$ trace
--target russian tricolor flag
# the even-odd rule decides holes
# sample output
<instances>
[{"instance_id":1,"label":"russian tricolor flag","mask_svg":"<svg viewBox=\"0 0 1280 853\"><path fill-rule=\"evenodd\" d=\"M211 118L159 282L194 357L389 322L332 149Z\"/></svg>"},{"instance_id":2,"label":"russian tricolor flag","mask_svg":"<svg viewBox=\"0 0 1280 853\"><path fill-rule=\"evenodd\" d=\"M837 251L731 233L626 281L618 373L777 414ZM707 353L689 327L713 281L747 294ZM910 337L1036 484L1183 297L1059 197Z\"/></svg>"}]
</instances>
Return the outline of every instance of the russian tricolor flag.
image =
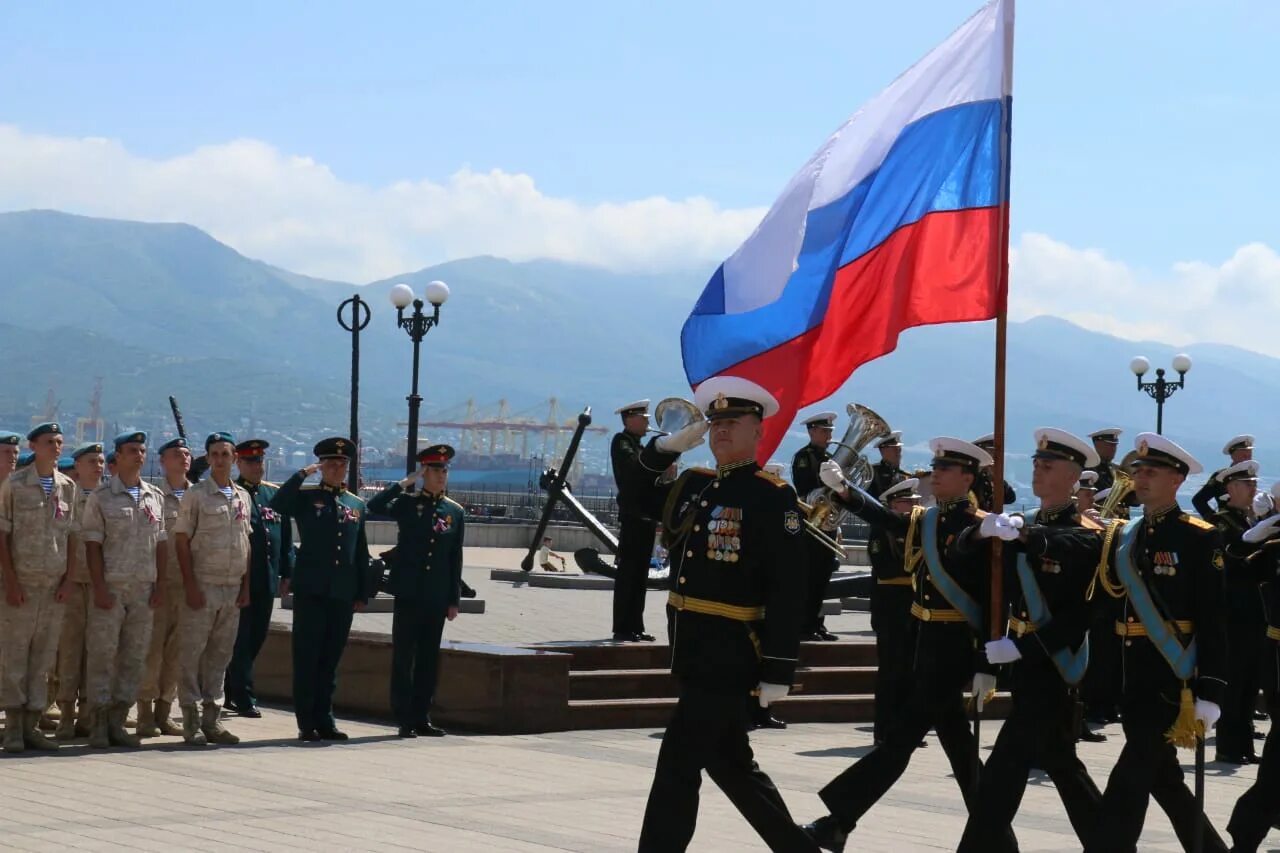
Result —
<instances>
[{"instance_id":1,"label":"russian tricolor flag","mask_svg":"<svg viewBox=\"0 0 1280 853\"><path fill-rule=\"evenodd\" d=\"M781 412L768 420L760 458L769 458L800 408L832 395L859 365L894 350L901 330L920 325L991 319L1005 309L1013 20L1014 0L993 0L838 129L798 172L746 242L716 271L682 329L682 352L687 377L692 387L717 374L737 375L762 385L780 401Z\"/></svg>"}]
</instances>

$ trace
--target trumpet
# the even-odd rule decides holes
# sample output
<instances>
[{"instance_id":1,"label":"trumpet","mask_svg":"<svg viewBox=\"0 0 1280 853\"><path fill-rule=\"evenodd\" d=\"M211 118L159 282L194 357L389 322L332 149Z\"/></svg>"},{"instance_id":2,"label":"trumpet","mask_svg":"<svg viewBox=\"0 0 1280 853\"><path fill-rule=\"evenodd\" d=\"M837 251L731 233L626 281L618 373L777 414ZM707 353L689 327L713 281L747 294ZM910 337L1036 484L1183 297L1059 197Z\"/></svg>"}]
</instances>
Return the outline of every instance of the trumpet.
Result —
<instances>
[{"instance_id":1,"label":"trumpet","mask_svg":"<svg viewBox=\"0 0 1280 853\"><path fill-rule=\"evenodd\" d=\"M848 555L845 549L832 535L827 533L810 519L815 513L815 506L798 499L796 504L805 517L802 522L805 532L826 548L842 559Z\"/></svg>"}]
</instances>

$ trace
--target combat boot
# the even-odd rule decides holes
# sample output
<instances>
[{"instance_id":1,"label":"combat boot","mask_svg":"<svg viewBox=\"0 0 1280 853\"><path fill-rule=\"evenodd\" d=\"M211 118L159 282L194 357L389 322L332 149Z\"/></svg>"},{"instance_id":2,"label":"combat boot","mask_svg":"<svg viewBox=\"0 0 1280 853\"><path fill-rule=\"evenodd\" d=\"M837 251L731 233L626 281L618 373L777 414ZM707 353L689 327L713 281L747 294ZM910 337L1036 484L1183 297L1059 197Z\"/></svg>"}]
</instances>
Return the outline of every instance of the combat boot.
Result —
<instances>
[{"instance_id":1,"label":"combat boot","mask_svg":"<svg viewBox=\"0 0 1280 853\"><path fill-rule=\"evenodd\" d=\"M157 737L161 732L155 724L154 713L154 706L150 701L140 700L137 704L138 720L136 734L138 738Z\"/></svg>"},{"instance_id":2,"label":"combat boot","mask_svg":"<svg viewBox=\"0 0 1280 853\"><path fill-rule=\"evenodd\" d=\"M77 736L76 729L76 719L74 711L74 702L59 702L58 705L61 713L58 726L55 732L55 738L59 741L73 740Z\"/></svg>"},{"instance_id":3,"label":"combat boot","mask_svg":"<svg viewBox=\"0 0 1280 853\"><path fill-rule=\"evenodd\" d=\"M240 742L239 738L224 727L220 720L220 707L215 703L206 703L203 707L203 721L202 730L209 743L224 745L234 745Z\"/></svg>"},{"instance_id":4,"label":"combat boot","mask_svg":"<svg viewBox=\"0 0 1280 853\"><path fill-rule=\"evenodd\" d=\"M179 736L183 734L183 729L174 723L170 718L172 702L163 700L156 700L154 707L154 714L155 724L161 734L169 736Z\"/></svg>"},{"instance_id":5,"label":"combat boot","mask_svg":"<svg viewBox=\"0 0 1280 853\"><path fill-rule=\"evenodd\" d=\"M108 716L109 706L94 706L90 711L90 726L89 747L105 749L112 745L108 731Z\"/></svg>"},{"instance_id":6,"label":"combat boot","mask_svg":"<svg viewBox=\"0 0 1280 853\"><path fill-rule=\"evenodd\" d=\"M181 707L183 718L183 736L185 743L202 746L207 744L207 739L200 727L200 709L194 705L185 705Z\"/></svg>"},{"instance_id":7,"label":"combat boot","mask_svg":"<svg viewBox=\"0 0 1280 853\"><path fill-rule=\"evenodd\" d=\"M23 739L25 747L39 751L53 751L59 749L56 741L49 739L40 729L39 724L43 715L42 711L32 711L28 710L25 715L23 730Z\"/></svg>"},{"instance_id":8,"label":"combat boot","mask_svg":"<svg viewBox=\"0 0 1280 853\"><path fill-rule=\"evenodd\" d=\"M19 753L24 751L25 745L22 731L25 717L25 712L23 708L7 708L5 711L6 719L3 746L4 752Z\"/></svg>"},{"instance_id":9,"label":"combat boot","mask_svg":"<svg viewBox=\"0 0 1280 853\"><path fill-rule=\"evenodd\" d=\"M125 720L131 707L131 703L117 703L104 710L101 714L106 716L108 720L107 730L109 740L112 745L136 748L141 746L141 741L139 737L126 731L124 725Z\"/></svg>"}]
</instances>

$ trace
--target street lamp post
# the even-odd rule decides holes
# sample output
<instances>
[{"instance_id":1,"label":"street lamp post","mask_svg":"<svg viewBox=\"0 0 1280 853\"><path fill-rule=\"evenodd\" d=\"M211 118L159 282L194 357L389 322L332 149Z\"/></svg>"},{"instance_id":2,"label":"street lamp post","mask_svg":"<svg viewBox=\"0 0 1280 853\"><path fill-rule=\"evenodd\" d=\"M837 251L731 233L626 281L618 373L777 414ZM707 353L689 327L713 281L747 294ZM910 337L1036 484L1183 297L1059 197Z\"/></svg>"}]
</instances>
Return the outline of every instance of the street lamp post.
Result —
<instances>
[{"instance_id":1,"label":"street lamp post","mask_svg":"<svg viewBox=\"0 0 1280 853\"><path fill-rule=\"evenodd\" d=\"M1165 368L1156 369L1156 380L1143 382L1143 377L1150 369L1150 361L1142 356L1135 357L1130 364L1130 368L1137 378L1137 386L1140 391L1144 391L1157 402L1157 434L1162 434L1163 420L1163 405L1177 390L1185 387L1185 374L1191 369L1192 361L1187 354L1177 354L1172 361L1173 368L1178 374L1178 381L1165 380Z\"/></svg>"},{"instance_id":2,"label":"street lamp post","mask_svg":"<svg viewBox=\"0 0 1280 853\"><path fill-rule=\"evenodd\" d=\"M366 327L371 315L368 303L357 294L341 303L337 312L337 318L340 325L351 333L352 343L351 387L350 398L350 438L356 449L356 461L349 469L348 482L348 489L358 495L360 459L360 446L358 421L359 369L359 347L360 331ZM351 306L351 324L348 323L344 316L347 306Z\"/></svg>"},{"instance_id":3,"label":"street lamp post","mask_svg":"<svg viewBox=\"0 0 1280 853\"><path fill-rule=\"evenodd\" d=\"M390 300L397 310L397 324L408 333L413 343L413 356L411 393L407 398L409 405L409 412L406 454L406 475L414 473L417 453L418 423L421 398L418 392L420 343L430 329L439 323L439 309L448 299L450 292L447 285L440 281L432 281L425 287L424 296L433 309L431 315L423 314L424 300L416 297L411 287L406 284L397 284L390 290ZM413 305L413 313L406 317L405 309Z\"/></svg>"}]
</instances>

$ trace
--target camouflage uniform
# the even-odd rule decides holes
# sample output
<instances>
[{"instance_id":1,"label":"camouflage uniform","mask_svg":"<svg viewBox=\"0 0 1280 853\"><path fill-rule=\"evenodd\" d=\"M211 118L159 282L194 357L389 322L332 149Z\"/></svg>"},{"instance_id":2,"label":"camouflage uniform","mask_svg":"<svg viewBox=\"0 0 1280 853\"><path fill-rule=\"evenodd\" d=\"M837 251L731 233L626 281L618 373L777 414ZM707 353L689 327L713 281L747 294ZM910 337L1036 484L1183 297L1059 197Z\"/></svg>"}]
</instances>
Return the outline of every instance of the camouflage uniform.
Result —
<instances>
[{"instance_id":1,"label":"camouflage uniform","mask_svg":"<svg viewBox=\"0 0 1280 853\"><path fill-rule=\"evenodd\" d=\"M149 646L153 613L148 604L156 582L156 550L167 537L163 517L163 496L159 489L144 481L136 504L119 477L113 477L109 484L89 495L81 528L83 540L102 545L104 583L115 601L109 610L90 606L86 631L88 699L96 713L108 707L119 720L113 727L121 733L125 715L137 696ZM100 712L95 720L94 746L101 741L106 722Z\"/></svg>"},{"instance_id":2,"label":"camouflage uniform","mask_svg":"<svg viewBox=\"0 0 1280 853\"><path fill-rule=\"evenodd\" d=\"M179 621L184 605L182 574L176 555L174 534L181 506L182 499L166 481L157 486L163 495L165 529L169 535L164 544L167 555L165 575L163 579L164 599L160 607L154 609L150 645L146 660L146 669L138 695L140 735L153 736L160 733L177 734L176 729L170 730L167 722L169 708L177 697L180 668Z\"/></svg>"},{"instance_id":3,"label":"camouflage uniform","mask_svg":"<svg viewBox=\"0 0 1280 853\"><path fill-rule=\"evenodd\" d=\"M221 708L226 670L231 658L239 625L239 612L236 602L249 561L252 499L244 488L231 482L232 497L228 498L210 476L190 488L184 497L174 532L190 537L191 570L205 597L205 606L197 610L185 605L181 608L178 625L180 655L179 702L183 710L184 736L198 705L202 707L201 729L207 740L222 743L239 742L217 722Z\"/></svg>"},{"instance_id":4,"label":"camouflage uniform","mask_svg":"<svg viewBox=\"0 0 1280 853\"><path fill-rule=\"evenodd\" d=\"M0 486L0 531L8 535L8 546L15 574L25 595L25 604L15 607L0 597L0 704L6 711L6 749L20 750L24 738L15 733L25 732L27 745L33 745L30 731L48 704L47 679L54 662L63 608L54 598L67 566L68 538L75 520L76 486L72 480L55 470L52 491L46 497L34 464L16 472Z\"/></svg>"},{"instance_id":5,"label":"camouflage uniform","mask_svg":"<svg viewBox=\"0 0 1280 853\"><path fill-rule=\"evenodd\" d=\"M84 705L86 697L85 662L85 634L89 609L92 605L92 594L84 540L79 535L79 525L83 520L85 507L90 493L77 489L75 507L75 535L71 549L75 553L69 575L69 591L63 606L64 610L57 655L57 675L58 685L56 699L62 712L59 728L59 739L69 739L74 733L74 705L78 697Z\"/></svg>"}]
</instances>

